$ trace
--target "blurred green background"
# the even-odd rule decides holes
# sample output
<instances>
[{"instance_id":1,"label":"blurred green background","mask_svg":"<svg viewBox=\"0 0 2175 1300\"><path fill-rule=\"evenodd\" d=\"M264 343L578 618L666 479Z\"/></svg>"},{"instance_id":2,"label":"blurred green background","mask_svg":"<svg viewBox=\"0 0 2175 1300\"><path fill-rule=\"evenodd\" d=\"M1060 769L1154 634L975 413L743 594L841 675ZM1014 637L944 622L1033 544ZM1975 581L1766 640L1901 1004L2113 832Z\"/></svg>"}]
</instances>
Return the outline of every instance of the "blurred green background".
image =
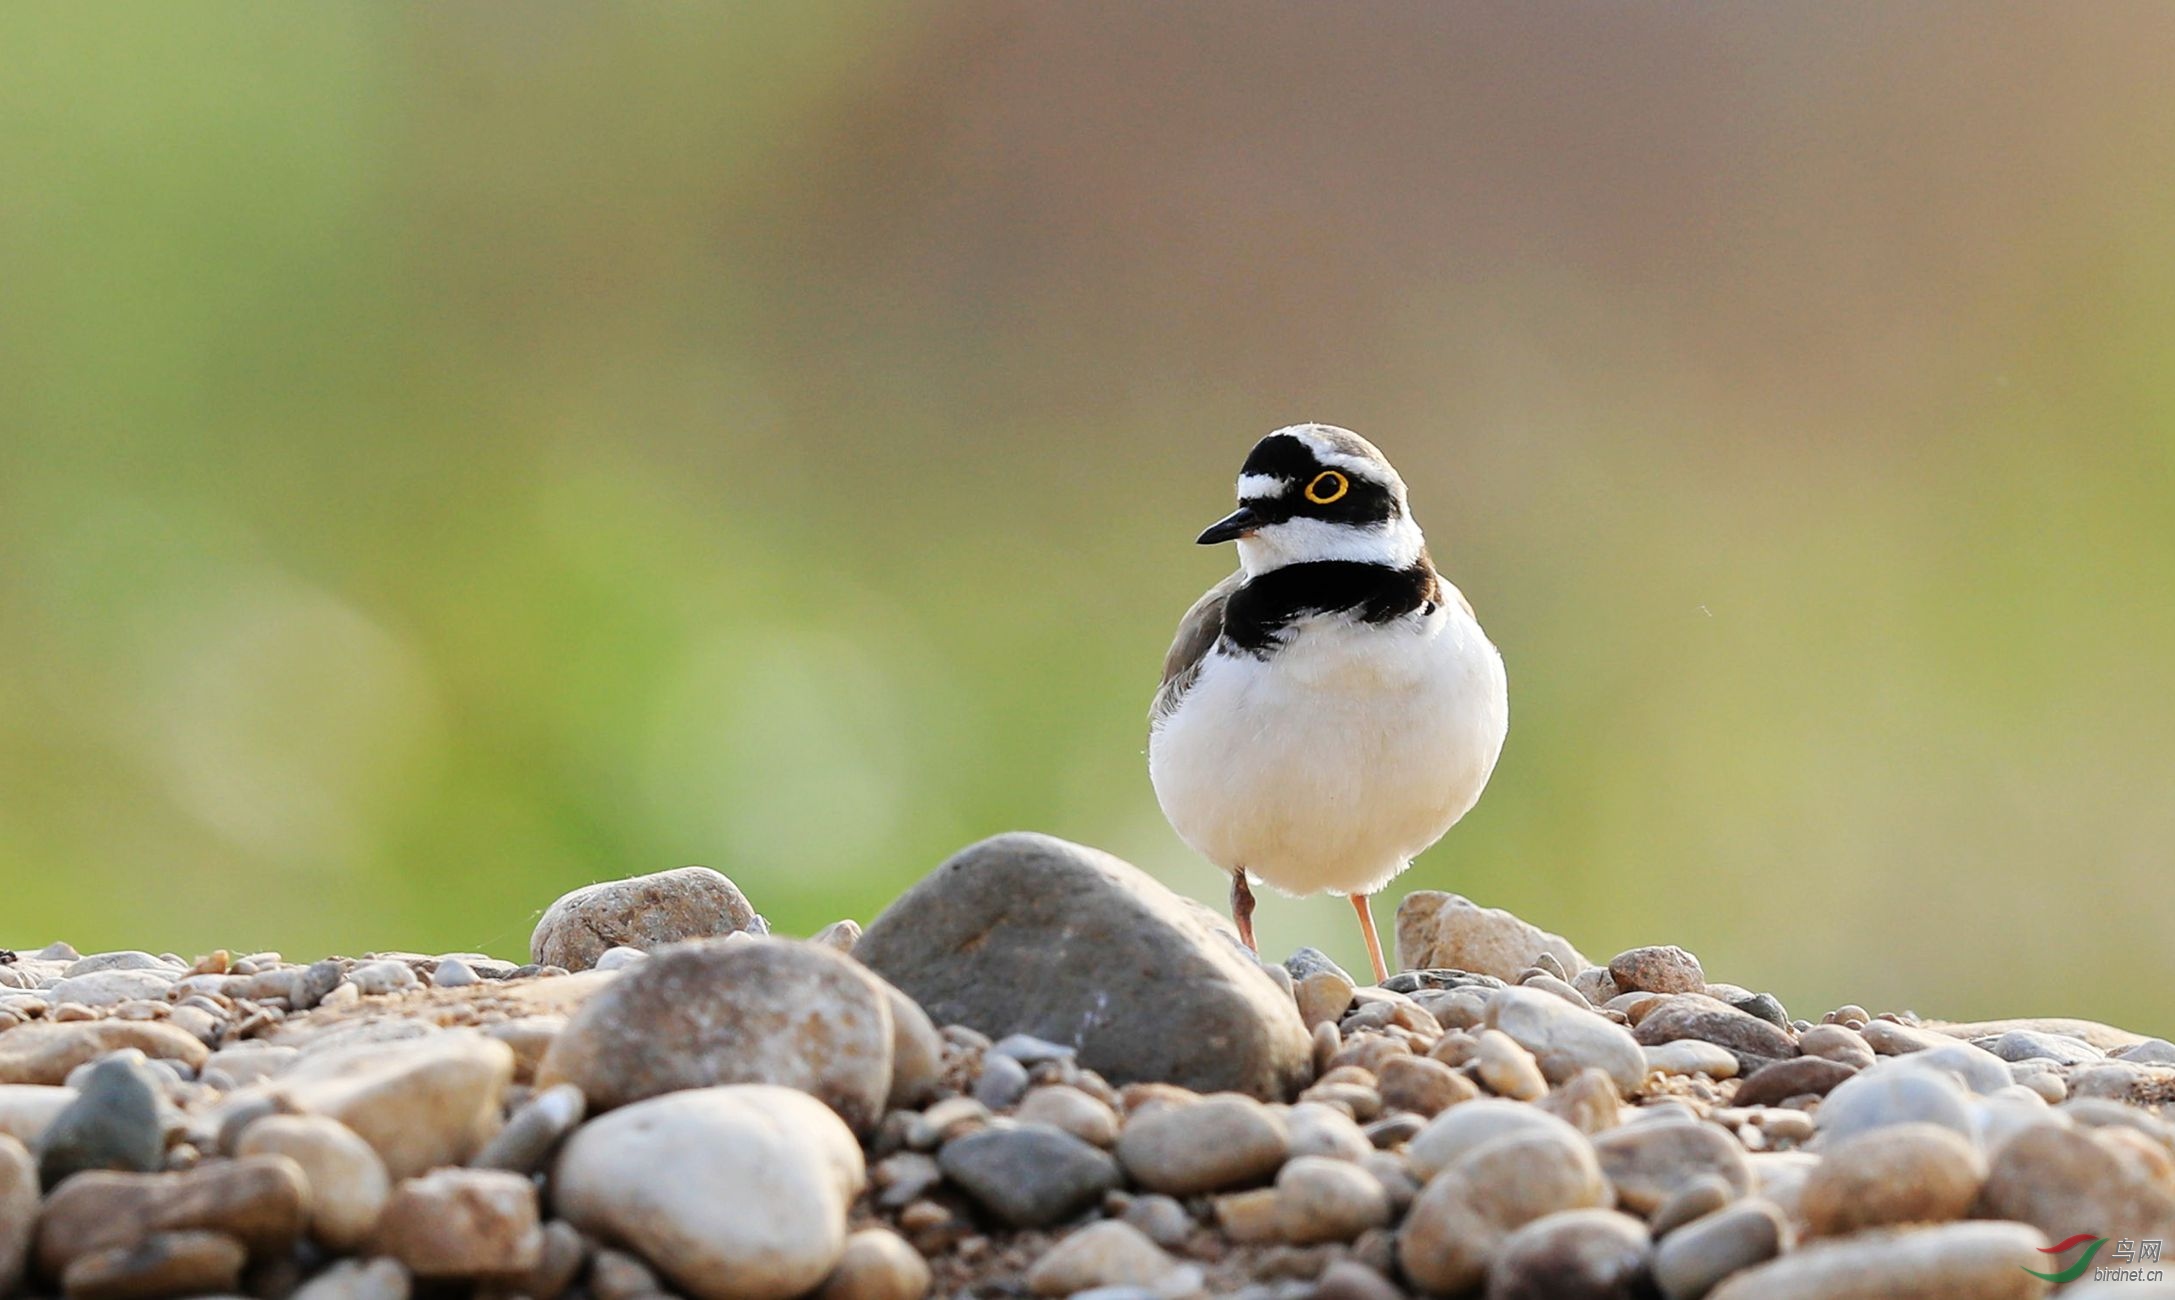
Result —
<instances>
[{"instance_id":1,"label":"blurred green background","mask_svg":"<svg viewBox=\"0 0 2175 1300\"><path fill-rule=\"evenodd\" d=\"M1163 825L1144 774L1144 712L1175 619L1232 557L1192 545L1256 436L1302 418L1357 427L1398 461L1437 554L1509 661L1514 726L1490 794L1398 887L1455 889L1567 933L1591 955L1669 941L1809 1016L1845 1000L1952 1016L2067 1012L2175 1032L2175 671L2175 7L1909 4L1146 5L8 4L0 19L0 940L21 945L522 951L536 911L577 883L700 861L730 873L783 931L874 913L955 847L1003 828L1035 827L1108 847L1209 902L1224 886ZM1361 955L1343 902L1263 900L1263 944Z\"/></svg>"}]
</instances>

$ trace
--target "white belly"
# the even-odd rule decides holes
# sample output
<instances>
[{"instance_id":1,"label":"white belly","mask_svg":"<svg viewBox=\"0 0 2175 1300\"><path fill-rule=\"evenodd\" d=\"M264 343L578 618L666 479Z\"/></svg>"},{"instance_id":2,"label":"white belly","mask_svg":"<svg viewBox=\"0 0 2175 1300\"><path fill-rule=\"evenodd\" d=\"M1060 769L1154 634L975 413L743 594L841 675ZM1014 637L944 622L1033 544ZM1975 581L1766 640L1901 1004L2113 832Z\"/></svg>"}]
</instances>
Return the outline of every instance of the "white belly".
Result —
<instances>
[{"instance_id":1,"label":"white belly","mask_svg":"<svg viewBox=\"0 0 2175 1300\"><path fill-rule=\"evenodd\" d=\"M1494 766L1507 730L1507 693L1502 661L1475 621L1452 599L1425 621L1369 626L1321 616L1301 622L1291 639L1267 660L1213 651L1177 709L1152 731L1149 749L1151 780L1167 819L1190 846L1224 870L1247 869L1273 887L1292 893L1373 893L1440 837L1475 804Z\"/></svg>"}]
</instances>

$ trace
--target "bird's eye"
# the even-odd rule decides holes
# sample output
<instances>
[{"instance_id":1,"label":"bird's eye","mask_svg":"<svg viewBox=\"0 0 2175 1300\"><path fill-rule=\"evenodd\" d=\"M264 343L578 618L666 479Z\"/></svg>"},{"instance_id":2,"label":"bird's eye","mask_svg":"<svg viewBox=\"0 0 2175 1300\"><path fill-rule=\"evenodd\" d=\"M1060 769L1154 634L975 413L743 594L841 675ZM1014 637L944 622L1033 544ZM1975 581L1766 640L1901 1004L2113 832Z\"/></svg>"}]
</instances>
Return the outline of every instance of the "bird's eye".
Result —
<instances>
[{"instance_id":1,"label":"bird's eye","mask_svg":"<svg viewBox=\"0 0 2175 1300\"><path fill-rule=\"evenodd\" d=\"M1303 491L1308 501L1318 505L1330 504L1342 498L1349 491L1349 482L1345 476L1335 471L1324 471L1311 480Z\"/></svg>"}]
</instances>

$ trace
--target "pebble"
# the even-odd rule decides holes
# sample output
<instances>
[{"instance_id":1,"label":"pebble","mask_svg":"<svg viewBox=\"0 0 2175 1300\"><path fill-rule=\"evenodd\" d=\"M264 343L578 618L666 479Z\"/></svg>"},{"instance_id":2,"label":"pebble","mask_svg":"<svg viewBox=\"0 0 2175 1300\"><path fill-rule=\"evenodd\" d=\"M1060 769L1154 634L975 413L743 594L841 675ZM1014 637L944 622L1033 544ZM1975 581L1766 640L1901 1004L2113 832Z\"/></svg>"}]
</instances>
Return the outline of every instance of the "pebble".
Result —
<instances>
[{"instance_id":1,"label":"pebble","mask_svg":"<svg viewBox=\"0 0 2175 1300\"><path fill-rule=\"evenodd\" d=\"M526 1174L540 1171L561 1142L580 1124L586 1114L586 1100L579 1088L569 1084L557 1084L539 1091L514 1112L497 1135L470 1161L472 1167Z\"/></svg>"},{"instance_id":2,"label":"pebble","mask_svg":"<svg viewBox=\"0 0 2175 1300\"><path fill-rule=\"evenodd\" d=\"M1549 1214L1518 1229L1503 1240L1489 1264L1485 1300L1640 1300L1644 1295L1650 1240L1644 1223L1609 1208L1584 1208Z\"/></svg>"},{"instance_id":3,"label":"pebble","mask_svg":"<svg viewBox=\"0 0 2175 1300\"><path fill-rule=\"evenodd\" d=\"M54 1119L42 1137L39 1172L47 1189L55 1186L68 1176L87 1170L157 1171L163 1167L166 1144L160 1110L160 1085L140 1052L124 1050L91 1065L73 1102Z\"/></svg>"},{"instance_id":4,"label":"pebble","mask_svg":"<svg viewBox=\"0 0 2175 1300\"><path fill-rule=\"evenodd\" d=\"M1290 1135L1282 1116L1249 1097L1228 1093L1210 1096L1189 1105L1162 1107L1129 1117L1120 1136L1116 1152L1128 1175L1145 1188L1178 1196L1191 1196L1266 1181L1284 1162L1290 1151Z\"/></svg>"},{"instance_id":5,"label":"pebble","mask_svg":"<svg viewBox=\"0 0 2175 1300\"><path fill-rule=\"evenodd\" d=\"M0 1034L0 1084L61 1085L77 1067L118 1051L135 1048L151 1059L175 1059L193 1071L200 1068L210 1053L208 1047L192 1034L163 1022L110 1019L64 1022L32 1021Z\"/></svg>"},{"instance_id":6,"label":"pebble","mask_svg":"<svg viewBox=\"0 0 2175 1300\"><path fill-rule=\"evenodd\" d=\"M1503 909L1481 908L1460 895L1435 891L1415 891L1401 900L1396 913L1396 957L1401 971L1448 969L1491 976L1502 981L1514 981L1544 953L1556 959L1558 970L1578 970L1590 965L1564 938L1542 931Z\"/></svg>"},{"instance_id":7,"label":"pebble","mask_svg":"<svg viewBox=\"0 0 2175 1300\"><path fill-rule=\"evenodd\" d=\"M36 1147L48 1127L75 1101L76 1093L65 1086L23 1085L0 1085L0 1136L11 1137L28 1147Z\"/></svg>"},{"instance_id":8,"label":"pebble","mask_svg":"<svg viewBox=\"0 0 2175 1300\"><path fill-rule=\"evenodd\" d=\"M2030 1224L2057 1241L2084 1230L2112 1239L2175 1240L2175 1187L2158 1177L2152 1167L2117 1150L2103 1134L2046 1123L2022 1129L1994 1154L1980 1205L1981 1214Z\"/></svg>"},{"instance_id":9,"label":"pebble","mask_svg":"<svg viewBox=\"0 0 2175 1300\"><path fill-rule=\"evenodd\" d=\"M273 1095L283 1107L299 1113L323 1115L345 1124L376 1151L394 1180L411 1177L440 1166L463 1164L482 1148L499 1126L503 1100L514 1070L514 1053L506 1044L468 1029L395 1042L357 1042L313 1051L271 1084Z\"/></svg>"},{"instance_id":10,"label":"pebble","mask_svg":"<svg viewBox=\"0 0 2175 1300\"><path fill-rule=\"evenodd\" d=\"M1282 1231L1282 1213L1280 1197L1274 1188L1261 1188L1216 1197L1213 1202L1215 1223L1225 1237L1238 1244L1259 1244L1279 1241Z\"/></svg>"},{"instance_id":11,"label":"pebble","mask_svg":"<svg viewBox=\"0 0 2175 1300\"><path fill-rule=\"evenodd\" d=\"M766 938L698 941L659 948L646 963L622 972L573 1014L537 1069L537 1087L572 1082L597 1112L678 1090L729 1084L767 1084L799 1089L827 1103L858 1133L872 1133L892 1091L894 1027L883 987L848 956L802 941Z\"/></svg>"},{"instance_id":12,"label":"pebble","mask_svg":"<svg viewBox=\"0 0 2175 1300\"><path fill-rule=\"evenodd\" d=\"M1867 1022L1860 1031L1867 1043L1877 1053L1884 1056L1905 1055L1944 1046L1959 1041L1948 1035L1886 1019L1874 1019Z\"/></svg>"},{"instance_id":13,"label":"pebble","mask_svg":"<svg viewBox=\"0 0 2175 1300\"><path fill-rule=\"evenodd\" d=\"M1836 1086L1822 1102L1815 1118L1826 1141L1837 1142L1867 1131L1902 1123L1931 1122L1969 1137L1972 1127L1964 1090L1954 1076L1944 1071L1898 1069L1889 1064L1860 1072Z\"/></svg>"},{"instance_id":14,"label":"pebble","mask_svg":"<svg viewBox=\"0 0 2175 1300\"><path fill-rule=\"evenodd\" d=\"M1989 1052L1970 1043L1952 1040L1940 1046L1911 1054L1887 1068L1945 1072L1952 1075L1970 1091L1982 1095L1991 1093L2009 1085L2014 1077L2008 1063Z\"/></svg>"},{"instance_id":15,"label":"pebble","mask_svg":"<svg viewBox=\"0 0 2175 1300\"><path fill-rule=\"evenodd\" d=\"M975 1097L994 1112L1011 1108L1025 1095L1030 1081L1026 1067L1009 1056L992 1052L984 1055L982 1070L975 1089Z\"/></svg>"},{"instance_id":16,"label":"pebble","mask_svg":"<svg viewBox=\"0 0 2175 1300\"><path fill-rule=\"evenodd\" d=\"M1806 1056L1831 1060L1863 1070L1876 1062L1877 1055L1861 1033L1838 1024L1823 1024L1808 1029L1799 1036L1798 1043L1801 1052Z\"/></svg>"},{"instance_id":17,"label":"pebble","mask_svg":"<svg viewBox=\"0 0 2175 1300\"><path fill-rule=\"evenodd\" d=\"M2145 1040L2113 1053L2117 1059L2142 1065L2175 1066L2175 1043L2158 1038Z\"/></svg>"},{"instance_id":18,"label":"pebble","mask_svg":"<svg viewBox=\"0 0 2175 1300\"><path fill-rule=\"evenodd\" d=\"M1504 989L1491 995L1485 1013L1485 1024L1501 1032L1531 1053L1549 1084L1561 1084L1585 1068L1600 1068L1625 1093L1636 1091L1644 1081L1648 1066L1642 1049L1629 1032L1596 1013L1529 986Z\"/></svg>"},{"instance_id":19,"label":"pebble","mask_svg":"<svg viewBox=\"0 0 2175 1300\"><path fill-rule=\"evenodd\" d=\"M1704 972L1697 957L1679 947L1667 945L1635 948L1619 954L1608 963L1607 973L1619 992L1639 991L1666 994L1703 992L1707 983Z\"/></svg>"},{"instance_id":20,"label":"pebble","mask_svg":"<svg viewBox=\"0 0 2175 1300\"><path fill-rule=\"evenodd\" d=\"M1077 1088L1065 1085L1039 1087L1028 1093L1016 1112L1021 1122L1044 1124L1064 1131L1092 1145L1106 1149L1115 1145L1120 1129L1118 1118L1109 1105Z\"/></svg>"},{"instance_id":21,"label":"pebble","mask_svg":"<svg viewBox=\"0 0 2175 1300\"><path fill-rule=\"evenodd\" d=\"M755 929L760 918L734 882L708 867L692 866L635 877L603 882L569 892L556 900L540 919L530 940L531 961L575 971L590 969L609 948L627 946L646 951L674 942L715 937Z\"/></svg>"},{"instance_id":22,"label":"pebble","mask_svg":"<svg viewBox=\"0 0 2175 1300\"><path fill-rule=\"evenodd\" d=\"M1541 1100L1539 1105L1589 1135L1601 1132L1618 1124L1623 1110L1615 1081L1599 1068L1589 1068L1581 1071Z\"/></svg>"},{"instance_id":23,"label":"pebble","mask_svg":"<svg viewBox=\"0 0 2175 1300\"><path fill-rule=\"evenodd\" d=\"M937 1160L946 1177L963 1189L982 1209L1011 1227L1046 1228L1075 1218L1120 1184L1119 1164L1109 1153L1065 1131L1041 1124L1020 1124L1003 1127L988 1127L944 1143Z\"/></svg>"},{"instance_id":24,"label":"pebble","mask_svg":"<svg viewBox=\"0 0 2175 1300\"><path fill-rule=\"evenodd\" d=\"M265 1256L284 1254L298 1241L304 1227L308 1188L299 1166L282 1156L259 1156L206 1163L186 1172L150 1174L90 1171L72 1177L46 1197L35 1244L39 1271L58 1277L78 1258L101 1251L134 1246L156 1231L216 1230L237 1238L254 1253Z\"/></svg>"},{"instance_id":25,"label":"pebble","mask_svg":"<svg viewBox=\"0 0 2175 1300\"><path fill-rule=\"evenodd\" d=\"M62 1288L71 1300L153 1300L166 1296L231 1294L237 1291L247 1252L231 1237L211 1231L186 1230L151 1234L129 1245L97 1251L73 1260L62 1276Z\"/></svg>"},{"instance_id":26,"label":"pebble","mask_svg":"<svg viewBox=\"0 0 2175 1300\"><path fill-rule=\"evenodd\" d=\"M1653 1280L1666 1300L1700 1300L1725 1278L1770 1260L1794 1244L1785 1216L1774 1203L1758 1196L1733 1202L1664 1236L1655 1251L1652 1266Z\"/></svg>"},{"instance_id":27,"label":"pebble","mask_svg":"<svg viewBox=\"0 0 2175 1300\"><path fill-rule=\"evenodd\" d=\"M0 1296L14 1295L23 1275L38 1216L40 1189L36 1162L24 1145L12 1136L0 1133Z\"/></svg>"},{"instance_id":28,"label":"pebble","mask_svg":"<svg viewBox=\"0 0 2175 1300\"><path fill-rule=\"evenodd\" d=\"M1182 1204L1172 1197L1151 1193L1134 1197L1123 1213L1123 1220L1140 1230L1158 1245L1174 1249L1183 1246L1192 1233L1195 1224Z\"/></svg>"},{"instance_id":29,"label":"pebble","mask_svg":"<svg viewBox=\"0 0 2175 1300\"><path fill-rule=\"evenodd\" d=\"M887 1110L926 1105L942 1091L946 1054L945 1040L924 1010L901 991L874 975L868 976L884 994L890 1011L893 1029L891 1075L886 1101Z\"/></svg>"},{"instance_id":30,"label":"pebble","mask_svg":"<svg viewBox=\"0 0 2175 1300\"><path fill-rule=\"evenodd\" d=\"M396 1259L416 1278L426 1280L473 1280L529 1271L540 1261L543 1243L536 1186L526 1177L498 1170L443 1168L398 1184L379 1218L373 1240L373 1252Z\"/></svg>"},{"instance_id":31,"label":"pebble","mask_svg":"<svg viewBox=\"0 0 2175 1300\"><path fill-rule=\"evenodd\" d=\"M1386 1226L1392 1217L1389 1197L1379 1180L1353 1162L1317 1155L1297 1155L1279 1170L1275 1183L1281 1237L1298 1246L1324 1242L1349 1242L1369 1229Z\"/></svg>"},{"instance_id":32,"label":"pebble","mask_svg":"<svg viewBox=\"0 0 2175 1300\"><path fill-rule=\"evenodd\" d=\"M1875 1231L1813 1244L1730 1277L1709 1295L1715 1300L1926 1300L1929 1296L1976 1300L2035 1300L2045 1294L2045 1284L2026 1269L2044 1269L2047 1257L2038 1253L2050 1240L2033 1227L2009 1222L1965 1222L1907 1231Z\"/></svg>"},{"instance_id":33,"label":"pebble","mask_svg":"<svg viewBox=\"0 0 2175 1300\"><path fill-rule=\"evenodd\" d=\"M1406 1150L1415 1174L1424 1182L1486 1143L1505 1136L1540 1131L1566 1143L1585 1145L1586 1138L1566 1120L1537 1108L1498 1099L1482 1099L1449 1109L1430 1122L1411 1142Z\"/></svg>"},{"instance_id":34,"label":"pebble","mask_svg":"<svg viewBox=\"0 0 2175 1300\"><path fill-rule=\"evenodd\" d=\"M1588 1140L1570 1126L1549 1118L1561 1130L1545 1128L1500 1136L1464 1153L1457 1162L1428 1182L1413 1203L1397 1240L1397 1259L1409 1279L1430 1292L1453 1294L1479 1287L1502 1241L1517 1229L1548 1214L1565 1210L1606 1207L1609 1191ZM1447 1112L1436 1124L1488 1103L1476 1102Z\"/></svg>"},{"instance_id":35,"label":"pebble","mask_svg":"<svg viewBox=\"0 0 2175 1300\"><path fill-rule=\"evenodd\" d=\"M386 959L366 962L353 967L348 973L347 980L362 996L383 996L420 987L420 982L412 966L403 961Z\"/></svg>"},{"instance_id":36,"label":"pebble","mask_svg":"<svg viewBox=\"0 0 2175 1300\"><path fill-rule=\"evenodd\" d=\"M1284 1116L1289 1137L1288 1153L1291 1157L1314 1156L1354 1162L1364 1159L1374 1148L1366 1133L1344 1109L1322 1103L1302 1102L1291 1106Z\"/></svg>"},{"instance_id":37,"label":"pebble","mask_svg":"<svg viewBox=\"0 0 2175 1300\"><path fill-rule=\"evenodd\" d=\"M1739 1107L1776 1106L1791 1098L1805 1095L1824 1096L1858 1072L1858 1067L1818 1057L1798 1057L1774 1062L1758 1069L1743 1079L1732 1099L1732 1104Z\"/></svg>"},{"instance_id":38,"label":"pebble","mask_svg":"<svg viewBox=\"0 0 2175 1300\"><path fill-rule=\"evenodd\" d=\"M1722 1046L1736 1055L1741 1071L1749 1072L1773 1060L1796 1056L1799 1051L1786 1030L1704 994L1688 993L1666 996L1637 1019L1633 1037L1644 1047L1684 1039L1694 1039Z\"/></svg>"},{"instance_id":39,"label":"pebble","mask_svg":"<svg viewBox=\"0 0 2175 1300\"><path fill-rule=\"evenodd\" d=\"M926 1260L898 1234L883 1228L868 1228L850 1234L837 1267L815 1295L815 1300L923 1300L932 1286L932 1272Z\"/></svg>"},{"instance_id":40,"label":"pebble","mask_svg":"<svg viewBox=\"0 0 2175 1300\"><path fill-rule=\"evenodd\" d=\"M643 949L624 945L610 947L597 957L589 968L600 971L618 971L638 965L648 960L649 953Z\"/></svg>"},{"instance_id":41,"label":"pebble","mask_svg":"<svg viewBox=\"0 0 2175 1300\"><path fill-rule=\"evenodd\" d=\"M1648 1071L1681 1076L1703 1074L1718 1081L1736 1077L1740 1071L1736 1054L1721 1046L1694 1038L1685 1038L1642 1048Z\"/></svg>"},{"instance_id":42,"label":"pebble","mask_svg":"<svg viewBox=\"0 0 2175 1300\"><path fill-rule=\"evenodd\" d=\"M1651 1232L1658 1238L1664 1237L1679 1227L1718 1210L1730 1203L1736 1193L1725 1178L1711 1174L1700 1174L1685 1182L1650 1215Z\"/></svg>"},{"instance_id":43,"label":"pebble","mask_svg":"<svg viewBox=\"0 0 2175 1300\"><path fill-rule=\"evenodd\" d=\"M406 1270L395 1260L381 1257L369 1260L351 1259L336 1260L299 1287L288 1300L408 1300L412 1282ZM552 1300L546 1296L529 1292L537 1300Z\"/></svg>"},{"instance_id":44,"label":"pebble","mask_svg":"<svg viewBox=\"0 0 2175 1300\"><path fill-rule=\"evenodd\" d=\"M53 1005L74 1005L88 1007L108 1007L139 999L163 1001L182 972L162 967L157 969L109 969L62 979L43 991L45 996Z\"/></svg>"},{"instance_id":45,"label":"pebble","mask_svg":"<svg viewBox=\"0 0 2175 1300\"><path fill-rule=\"evenodd\" d=\"M446 957L439 961L432 973L431 982L434 987L443 988L469 987L481 982L481 976L464 960L457 957Z\"/></svg>"},{"instance_id":46,"label":"pebble","mask_svg":"<svg viewBox=\"0 0 2175 1300\"><path fill-rule=\"evenodd\" d=\"M1352 979L1339 970L1326 969L1312 972L1297 981L1295 998L1302 1020L1309 1030L1322 1023L1339 1020L1351 1006L1356 987Z\"/></svg>"},{"instance_id":47,"label":"pebble","mask_svg":"<svg viewBox=\"0 0 2175 1300\"><path fill-rule=\"evenodd\" d=\"M1482 1094L1473 1082L1447 1065L1430 1058L1407 1054L1386 1059L1378 1073L1377 1090L1383 1105L1389 1111L1405 1111L1430 1119L1453 1105L1478 1098Z\"/></svg>"},{"instance_id":48,"label":"pebble","mask_svg":"<svg viewBox=\"0 0 2175 1300\"><path fill-rule=\"evenodd\" d=\"M879 1161L869 1169L869 1182L878 1192L877 1203L880 1208L894 1210L902 1208L939 1184L943 1177L942 1171L934 1157L920 1152L909 1151L896 1153Z\"/></svg>"},{"instance_id":49,"label":"pebble","mask_svg":"<svg viewBox=\"0 0 2175 1300\"><path fill-rule=\"evenodd\" d=\"M1131 1224L1108 1219L1070 1233L1044 1254L1028 1271L1025 1279L1029 1293L1039 1296L1067 1296L1100 1287L1149 1285L1174 1269L1177 1264L1167 1253Z\"/></svg>"},{"instance_id":50,"label":"pebble","mask_svg":"<svg viewBox=\"0 0 2175 1300\"><path fill-rule=\"evenodd\" d=\"M1661 1119L1620 1126L1592 1139L1602 1170L1616 1191L1619 1206L1639 1214L1650 1214L1692 1180L1707 1173L1721 1178L1737 1196L1746 1194L1752 1189L1752 1175L1743 1147L1729 1131L1709 1122Z\"/></svg>"},{"instance_id":51,"label":"pebble","mask_svg":"<svg viewBox=\"0 0 2175 1300\"><path fill-rule=\"evenodd\" d=\"M391 1194L391 1184L383 1162L369 1144L340 1122L323 1116L270 1115L247 1126L233 1148L238 1156L283 1156L296 1162L308 1187L308 1229L311 1237L328 1249L343 1253L355 1250L369 1239Z\"/></svg>"},{"instance_id":52,"label":"pebble","mask_svg":"<svg viewBox=\"0 0 2175 1300\"><path fill-rule=\"evenodd\" d=\"M170 977L180 969L149 953L137 950L123 950L85 956L68 963L60 973L63 980L109 970L146 970L164 972Z\"/></svg>"},{"instance_id":53,"label":"pebble","mask_svg":"<svg viewBox=\"0 0 2175 1300\"><path fill-rule=\"evenodd\" d=\"M1533 1055L1509 1036L1498 1030L1484 1029L1476 1036L1471 1067L1476 1078L1496 1095L1519 1101L1536 1101L1547 1092L1547 1082Z\"/></svg>"},{"instance_id":54,"label":"pebble","mask_svg":"<svg viewBox=\"0 0 2175 1300\"><path fill-rule=\"evenodd\" d=\"M679 1291L698 1300L783 1300L812 1290L829 1276L845 1252L847 1208L865 1184L860 1145L834 1111L802 1092L768 1085L731 1085L679 1091L623 1107L587 1122L563 1146L552 1179L555 1209L583 1232L622 1243L659 1267Z\"/></svg>"},{"instance_id":55,"label":"pebble","mask_svg":"<svg viewBox=\"0 0 2175 1300\"><path fill-rule=\"evenodd\" d=\"M1205 1092L1229 1090L1280 1101L1303 1087L1312 1072L1312 1043L1292 997L1236 944L1227 922L1110 854L1044 835L1016 833L994 837L964 849L906 892L870 924L854 954L922 1005L937 1021L967 1025L995 1037L1022 1032L1077 1048L1079 1064L1116 1083L1158 1079ZM1093 960L1052 961L1052 953L1093 954Z\"/></svg>"},{"instance_id":56,"label":"pebble","mask_svg":"<svg viewBox=\"0 0 2175 1300\"><path fill-rule=\"evenodd\" d=\"M810 941L836 950L850 955L863 933L863 928L858 921L844 917L825 926L811 937Z\"/></svg>"},{"instance_id":57,"label":"pebble","mask_svg":"<svg viewBox=\"0 0 2175 1300\"><path fill-rule=\"evenodd\" d=\"M1984 1159L1967 1139L1939 1125L1918 1123L1888 1126L1829 1146L1799 1192L1799 1214L1815 1236L1840 1236L1863 1229L1903 1224L1948 1222L1966 1217L1976 1200L1988 1170Z\"/></svg>"}]
</instances>

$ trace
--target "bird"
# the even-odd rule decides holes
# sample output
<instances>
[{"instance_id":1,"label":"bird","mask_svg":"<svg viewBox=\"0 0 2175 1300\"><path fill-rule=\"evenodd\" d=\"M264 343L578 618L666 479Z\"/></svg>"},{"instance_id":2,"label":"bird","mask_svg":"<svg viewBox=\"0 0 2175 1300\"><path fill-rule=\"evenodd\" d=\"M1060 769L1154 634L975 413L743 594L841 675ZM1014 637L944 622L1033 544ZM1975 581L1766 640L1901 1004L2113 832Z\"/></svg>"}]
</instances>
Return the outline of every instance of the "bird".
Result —
<instances>
[{"instance_id":1,"label":"bird","mask_svg":"<svg viewBox=\"0 0 2175 1300\"><path fill-rule=\"evenodd\" d=\"M1239 568L1196 600L1179 625L1150 708L1149 771L1157 802L1180 839L1230 877L1230 910L1241 941L1254 952L1252 877L1292 896L1334 892L1350 898L1378 983L1389 976L1368 901L1475 806L1497 763L1509 725L1504 662L1461 592L1438 572L1411 509L1406 484L1377 446L1348 429L1312 422L1283 428L1262 437L1245 458L1236 483L1237 508L1198 534L1203 546L1235 541Z\"/></svg>"}]
</instances>

